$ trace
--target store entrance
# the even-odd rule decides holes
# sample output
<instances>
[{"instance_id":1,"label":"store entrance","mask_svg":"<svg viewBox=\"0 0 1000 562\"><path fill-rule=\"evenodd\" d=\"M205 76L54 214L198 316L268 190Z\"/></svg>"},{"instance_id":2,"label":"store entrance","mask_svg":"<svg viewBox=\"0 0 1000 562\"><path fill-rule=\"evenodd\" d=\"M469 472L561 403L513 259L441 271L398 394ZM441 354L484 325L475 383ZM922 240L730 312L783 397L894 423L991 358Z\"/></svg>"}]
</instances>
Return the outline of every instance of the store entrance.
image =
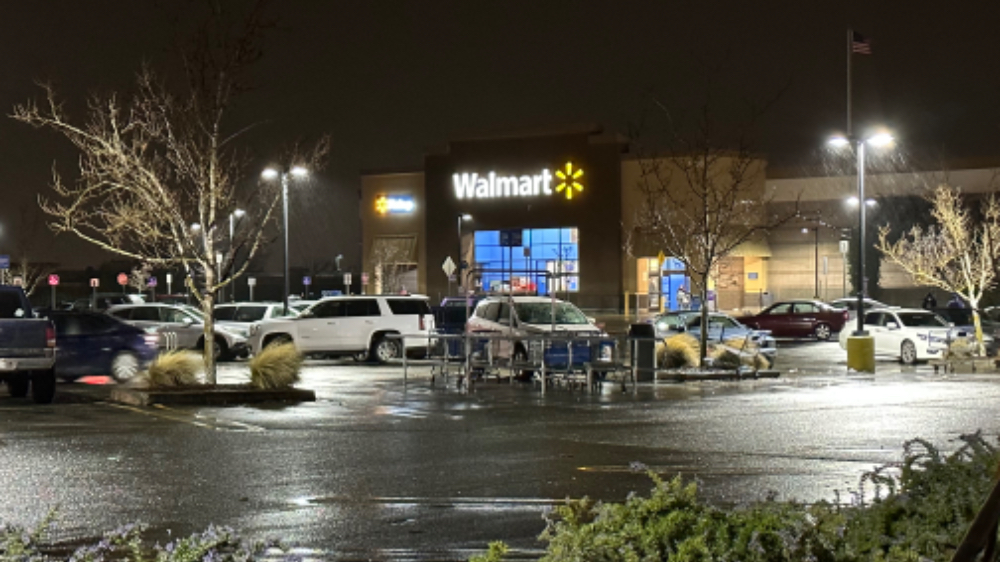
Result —
<instances>
[{"instance_id":1,"label":"store entrance","mask_svg":"<svg viewBox=\"0 0 1000 562\"><path fill-rule=\"evenodd\" d=\"M678 295L681 288L685 291L690 292L691 284L683 263L675 258L664 259L663 268L658 270L658 258L638 258L637 263L637 271L639 303L639 309L651 312L658 312L662 310L676 310L682 308L682 304L678 300ZM697 304L693 299L689 299L686 308L692 308Z\"/></svg>"}]
</instances>

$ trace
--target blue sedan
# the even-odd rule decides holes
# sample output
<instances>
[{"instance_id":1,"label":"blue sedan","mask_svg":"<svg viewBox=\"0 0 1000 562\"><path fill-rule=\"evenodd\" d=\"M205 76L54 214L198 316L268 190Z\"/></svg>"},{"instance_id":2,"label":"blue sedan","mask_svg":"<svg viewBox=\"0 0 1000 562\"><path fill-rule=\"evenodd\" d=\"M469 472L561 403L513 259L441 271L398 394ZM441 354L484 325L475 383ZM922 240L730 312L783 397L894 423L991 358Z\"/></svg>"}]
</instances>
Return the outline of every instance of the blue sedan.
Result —
<instances>
[{"instance_id":1,"label":"blue sedan","mask_svg":"<svg viewBox=\"0 0 1000 562\"><path fill-rule=\"evenodd\" d=\"M708 316L708 341L713 342L722 342L735 339L742 339L757 346L761 354L773 361L776 355L776 343L769 331L751 329L727 314L711 312ZM701 311L673 311L657 316L651 320L655 327L657 337L661 339L680 333L688 333L695 337L700 337Z\"/></svg>"},{"instance_id":2,"label":"blue sedan","mask_svg":"<svg viewBox=\"0 0 1000 562\"><path fill-rule=\"evenodd\" d=\"M158 335L152 334L107 315L89 312L52 311L46 314L55 324L57 349L55 370L58 377L67 381L90 375L111 375L117 382L124 382L132 378L154 359L157 353Z\"/></svg>"}]
</instances>

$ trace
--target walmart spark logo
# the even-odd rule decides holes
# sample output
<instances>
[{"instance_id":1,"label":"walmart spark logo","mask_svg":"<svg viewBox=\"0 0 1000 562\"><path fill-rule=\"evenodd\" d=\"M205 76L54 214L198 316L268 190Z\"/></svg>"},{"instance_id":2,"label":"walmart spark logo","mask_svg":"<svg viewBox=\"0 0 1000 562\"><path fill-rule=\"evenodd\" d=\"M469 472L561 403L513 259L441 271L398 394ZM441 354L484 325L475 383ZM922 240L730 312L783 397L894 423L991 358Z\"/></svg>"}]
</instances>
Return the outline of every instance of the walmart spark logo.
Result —
<instances>
[{"instance_id":1,"label":"walmart spark logo","mask_svg":"<svg viewBox=\"0 0 1000 562\"><path fill-rule=\"evenodd\" d=\"M574 169L572 162L567 162L565 166L564 170L555 170L556 177L561 181L556 187L556 191L565 194L567 200L572 200L575 192L583 192L584 186L578 180L582 177L584 173L582 169L578 168Z\"/></svg>"},{"instance_id":2,"label":"walmart spark logo","mask_svg":"<svg viewBox=\"0 0 1000 562\"><path fill-rule=\"evenodd\" d=\"M405 213L412 213L415 209L416 204L412 197L408 196L395 196L379 195L375 201L375 211L380 215Z\"/></svg>"}]
</instances>

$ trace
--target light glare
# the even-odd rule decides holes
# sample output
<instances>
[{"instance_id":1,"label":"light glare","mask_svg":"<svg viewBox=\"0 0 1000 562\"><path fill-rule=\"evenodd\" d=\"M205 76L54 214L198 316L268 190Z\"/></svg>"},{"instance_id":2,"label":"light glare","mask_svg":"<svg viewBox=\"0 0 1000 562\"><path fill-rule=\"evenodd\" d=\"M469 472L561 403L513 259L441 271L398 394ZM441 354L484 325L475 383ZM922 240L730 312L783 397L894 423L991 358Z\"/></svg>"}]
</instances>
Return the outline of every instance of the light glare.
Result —
<instances>
[{"instance_id":1,"label":"light glare","mask_svg":"<svg viewBox=\"0 0 1000 562\"><path fill-rule=\"evenodd\" d=\"M845 137L841 136L836 136L828 139L828 145L835 148L840 148L845 147L850 144L849 140Z\"/></svg>"},{"instance_id":2,"label":"light glare","mask_svg":"<svg viewBox=\"0 0 1000 562\"><path fill-rule=\"evenodd\" d=\"M866 143L874 147L884 147L889 145L893 143L894 139L891 134L885 133L880 133L873 136L866 140Z\"/></svg>"},{"instance_id":3,"label":"light glare","mask_svg":"<svg viewBox=\"0 0 1000 562\"><path fill-rule=\"evenodd\" d=\"M464 221L471 221L473 218L471 214L462 214L460 218Z\"/></svg>"},{"instance_id":4,"label":"light glare","mask_svg":"<svg viewBox=\"0 0 1000 562\"><path fill-rule=\"evenodd\" d=\"M279 175L278 171L272 168L266 168L261 174L264 179L271 180L276 179Z\"/></svg>"},{"instance_id":5,"label":"light glare","mask_svg":"<svg viewBox=\"0 0 1000 562\"><path fill-rule=\"evenodd\" d=\"M846 201L848 205L853 206L857 206L859 201L858 197L854 196L849 196Z\"/></svg>"},{"instance_id":6,"label":"light glare","mask_svg":"<svg viewBox=\"0 0 1000 562\"><path fill-rule=\"evenodd\" d=\"M291 168L290 172L292 176L299 177L303 177L307 176L309 172L306 168L300 166L296 166Z\"/></svg>"},{"instance_id":7,"label":"light glare","mask_svg":"<svg viewBox=\"0 0 1000 562\"><path fill-rule=\"evenodd\" d=\"M239 218L245 215L245 211L241 209L236 209L233 213L235 217Z\"/></svg>"}]
</instances>

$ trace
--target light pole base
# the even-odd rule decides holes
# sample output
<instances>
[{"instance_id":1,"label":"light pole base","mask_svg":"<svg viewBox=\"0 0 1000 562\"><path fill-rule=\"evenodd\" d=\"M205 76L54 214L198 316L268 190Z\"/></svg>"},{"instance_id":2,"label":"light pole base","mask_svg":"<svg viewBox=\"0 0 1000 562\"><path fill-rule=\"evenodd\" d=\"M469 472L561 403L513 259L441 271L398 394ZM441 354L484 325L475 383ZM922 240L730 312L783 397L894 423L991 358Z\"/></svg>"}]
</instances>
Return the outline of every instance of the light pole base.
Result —
<instances>
[{"instance_id":1,"label":"light pole base","mask_svg":"<svg viewBox=\"0 0 1000 562\"><path fill-rule=\"evenodd\" d=\"M848 368L860 372L875 373L874 338L870 335L852 335L847 338L847 364Z\"/></svg>"}]
</instances>

